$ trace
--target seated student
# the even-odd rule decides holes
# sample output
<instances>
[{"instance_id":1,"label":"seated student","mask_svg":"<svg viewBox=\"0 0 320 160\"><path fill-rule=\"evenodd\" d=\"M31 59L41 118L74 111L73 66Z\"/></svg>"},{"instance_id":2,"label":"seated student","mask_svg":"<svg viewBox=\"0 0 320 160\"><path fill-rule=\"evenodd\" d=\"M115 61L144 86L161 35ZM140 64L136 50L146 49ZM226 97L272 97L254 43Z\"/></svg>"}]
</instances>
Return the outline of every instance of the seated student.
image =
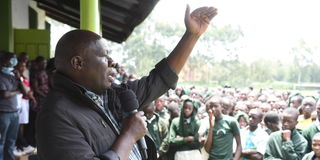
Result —
<instances>
[{"instance_id":1,"label":"seated student","mask_svg":"<svg viewBox=\"0 0 320 160\"><path fill-rule=\"evenodd\" d=\"M195 105L194 101L188 99L184 101L180 117L173 120L171 124L169 134L169 138L170 146L172 146L176 149L177 153L176 151L174 158L176 160L193 160L201 158L200 150L201 146L201 145L198 139L199 135L198 136L198 131L200 127L200 122L196 115L198 107L199 106Z\"/></svg>"},{"instance_id":2,"label":"seated student","mask_svg":"<svg viewBox=\"0 0 320 160\"><path fill-rule=\"evenodd\" d=\"M274 159L295 160L301 160L305 152L307 146L307 142L299 132L295 128L298 122L297 120L299 115L299 111L296 109L291 107L284 110L283 115L282 122L282 126L283 130L272 133L267 143L266 150L264 155L264 159Z\"/></svg>"},{"instance_id":3,"label":"seated student","mask_svg":"<svg viewBox=\"0 0 320 160\"><path fill-rule=\"evenodd\" d=\"M263 113L258 109L254 109L249 112L249 125L247 128L241 129L240 133L242 145L243 150L241 155L243 158L243 160L253 159L256 160L261 160L263 159L263 155L265 151L265 147L269 136L267 132L259 126L259 124L262 120L263 116Z\"/></svg>"},{"instance_id":4,"label":"seated student","mask_svg":"<svg viewBox=\"0 0 320 160\"><path fill-rule=\"evenodd\" d=\"M318 101L316 105L317 116L317 120L313 123L307 128L302 131L302 134L306 140L307 140L308 144L306 152L307 153L311 151L311 142L312 138L316 133L320 132L320 120L319 122L320 118L320 101Z\"/></svg>"},{"instance_id":5,"label":"seated student","mask_svg":"<svg viewBox=\"0 0 320 160\"><path fill-rule=\"evenodd\" d=\"M318 133L314 135L312 141L312 149L313 151L305 155L302 160L320 160L320 133Z\"/></svg>"},{"instance_id":6,"label":"seated student","mask_svg":"<svg viewBox=\"0 0 320 160\"><path fill-rule=\"evenodd\" d=\"M266 127L266 131L270 136L270 134L279 130L280 130L280 118L278 113L271 111L267 113L266 112L264 119L264 126Z\"/></svg>"},{"instance_id":7,"label":"seated student","mask_svg":"<svg viewBox=\"0 0 320 160\"><path fill-rule=\"evenodd\" d=\"M207 139L205 143L205 149L209 154L209 160L224 159L233 159L237 160L240 158L242 149L241 145L240 134L240 128L238 123L236 119L232 117L222 114L222 109L223 111L221 99L220 97L212 97L206 104L207 110L209 117L209 124L210 122L209 129ZM235 138L237 146L233 157L233 138Z\"/></svg>"}]
</instances>

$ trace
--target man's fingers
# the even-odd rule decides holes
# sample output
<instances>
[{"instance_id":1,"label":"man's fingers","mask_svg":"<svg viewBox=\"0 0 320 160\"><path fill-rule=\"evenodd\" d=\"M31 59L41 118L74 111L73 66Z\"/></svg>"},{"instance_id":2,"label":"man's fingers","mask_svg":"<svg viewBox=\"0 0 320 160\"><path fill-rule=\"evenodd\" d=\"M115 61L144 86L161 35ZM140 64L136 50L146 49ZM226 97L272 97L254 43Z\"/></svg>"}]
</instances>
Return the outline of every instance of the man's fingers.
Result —
<instances>
[{"instance_id":1,"label":"man's fingers","mask_svg":"<svg viewBox=\"0 0 320 160\"><path fill-rule=\"evenodd\" d=\"M190 18L190 8L189 4L187 4L185 14L185 18L188 18L186 19Z\"/></svg>"},{"instance_id":2,"label":"man's fingers","mask_svg":"<svg viewBox=\"0 0 320 160\"><path fill-rule=\"evenodd\" d=\"M195 10L191 13L191 17L198 20L199 21L201 21L205 23L209 24L212 18L216 15L217 15L217 9L213 7L202 7L200 8L199 8Z\"/></svg>"},{"instance_id":3,"label":"man's fingers","mask_svg":"<svg viewBox=\"0 0 320 160\"><path fill-rule=\"evenodd\" d=\"M215 10L215 11L207 13L207 16L210 20L217 15L217 10Z\"/></svg>"},{"instance_id":4,"label":"man's fingers","mask_svg":"<svg viewBox=\"0 0 320 160\"><path fill-rule=\"evenodd\" d=\"M199 16L205 12L208 8L209 7L202 7L198 8L191 13L191 16Z\"/></svg>"}]
</instances>

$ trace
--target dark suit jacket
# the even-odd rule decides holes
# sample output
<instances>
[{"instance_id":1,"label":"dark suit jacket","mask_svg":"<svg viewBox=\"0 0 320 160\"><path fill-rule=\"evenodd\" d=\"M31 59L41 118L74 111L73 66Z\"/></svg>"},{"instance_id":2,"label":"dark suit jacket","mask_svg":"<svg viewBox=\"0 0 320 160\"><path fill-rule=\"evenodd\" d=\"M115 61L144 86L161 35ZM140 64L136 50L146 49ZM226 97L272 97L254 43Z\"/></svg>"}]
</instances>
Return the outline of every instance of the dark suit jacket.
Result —
<instances>
[{"instance_id":1,"label":"dark suit jacket","mask_svg":"<svg viewBox=\"0 0 320 160\"><path fill-rule=\"evenodd\" d=\"M53 87L49 94L47 99L37 118L36 127L36 135L38 151L38 157L42 160L79 160L118 159L117 154L110 149L119 134L115 129L109 119L97 105L89 98L85 95L80 87L69 79L60 73L53 74ZM119 124L123 119L123 108L121 108L120 101L118 96L120 91L124 89L131 89L136 93L140 108L150 103L156 98L163 94L170 88L174 89L178 78L177 74L171 69L166 59L162 59L148 75L139 80L120 85L113 85L107 91L108 107ZM154 153L150 153L152 160ZM149 151L151 152L152 149L151 145Z\"/></svg>"}]
</instances>

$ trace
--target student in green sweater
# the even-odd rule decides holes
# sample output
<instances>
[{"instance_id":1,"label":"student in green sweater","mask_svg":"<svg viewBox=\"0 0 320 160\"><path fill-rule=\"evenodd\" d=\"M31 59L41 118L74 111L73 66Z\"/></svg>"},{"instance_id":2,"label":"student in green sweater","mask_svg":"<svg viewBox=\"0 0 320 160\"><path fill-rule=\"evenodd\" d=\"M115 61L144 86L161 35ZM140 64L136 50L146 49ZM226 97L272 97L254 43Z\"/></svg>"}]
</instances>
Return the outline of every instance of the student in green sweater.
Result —
<instances>
[{"instance_id":1,"label":"student in green sweater","mask_svg":"<svg viewBox=\"0 0 320 160\"><path fill-rule=\"evenodd\" d=\"M206 107L209 117L209 121L210 125L206 142L205 143L205 149L209 154L209 160L231 160L229 159L239 160L241 155L242 149L241 145L240 132L240 128L237 120L233 117L227 115L223 115L222 112L223 108L222 107L222 102L220 97L213 97L206 103ZM235 138L237 147L233 157L233 138Z\"/></svg>"},{"instance_id":2,"label":"student in green sweater","mask_svg":"<svg viewBox=\"0 0 320 160\"><path fill-rule=\"evenodd\" d=\"M312 149L313 151L305 155L302 160L320 160L320 133L316 133L313 137L312 142Z\"/></svg>"},{"instance_id":3,"label":"student in green sweater","mask_svg":"<svg viewBox=\"0 0 320 160\"><path fill-rule=\"evenodd\" d=\"M201 158L200 150L201 146L201 145L198 138L199 137L198 132L200 126L200 122L196 115L197 113L198 106L190 99L186 99L183 104L180 117L175 118L172 122L170 127L169 136L170 147L174 147L175 148L177 152L176 151L174 160L190 160L194 160L200 157ZM185 155L189 155L185 157L180 157Z\"/></svg>"},{"instance_id":4,"label":"student in green sweater","mask_svg":"<svg viewBox=\"0 0 320 160\"><path fill-rule=\"evenodd\" d=\"M299 111L292 107L284 110L283 114L282 123L282 131L278 131L271 134L269 139L267 143L266 150L264 155L264 159L295 160L301 160L305 152L307 146L307 142L304 138L295 128L298 122L297 120L299 115Z\"/></svg>"},{"instance_id":5,"label":"student in green sweater","mask_svg":"<svg viewBox=\"0 0 320 160\"><path fill-rule=\"evenodd\" d=\"M162 145L164 145L163 142L163 141L167 134L168 130L168 123L163 119L156 113L155 112L155 105L152 103L143 109L143 110L147 119L147 127L149 135L151 136L155 144L157 151L158 155L160 156L159 150Z\"/></svg>"},{"instance_id":6,"label":"student in green sweater","mask_svg":"<svg viewBox=\"0 0 320 160\"><path fill-rule=\"evenodd\" d=\"M320 118L320 101L318 101L316 105L317 116L317 120L310 125L309 127L302 131L302 134L307 141L308 143L307 149L306 151L307 153L311 151L311 144L312 144L311 142L312 138L316 133L320 132L320 120L319 122Z\"/></svg>"}]
</instances>

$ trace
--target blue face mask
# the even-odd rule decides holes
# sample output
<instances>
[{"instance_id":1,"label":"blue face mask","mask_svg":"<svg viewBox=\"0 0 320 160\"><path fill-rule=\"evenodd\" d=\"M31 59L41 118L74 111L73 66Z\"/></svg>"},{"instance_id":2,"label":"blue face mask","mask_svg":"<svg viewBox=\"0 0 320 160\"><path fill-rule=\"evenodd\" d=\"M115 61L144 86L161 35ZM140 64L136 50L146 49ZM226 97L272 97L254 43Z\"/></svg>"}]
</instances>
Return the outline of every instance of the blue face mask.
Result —
<instances>
[{"instance_id":1,"label":"blue face mask","mask_svg":"<svg viewBox=\"0 0 320 160\"><path fill-rule=\"evenodd\" d=\"M1 70L4 74L13 75L15 74L11 71L13 71L15 69L12 67L2 67Z\"/></svg>"},{"instance_id":2,"label":"blue face mask","mask_svg":"<svg viewBox=\"0 0 320 160\"><path fill-rule=\"evenodd\" d=\"M10 59L10 61L11 67L15 67L16 66L18 62L17 58L14 57Z\"/></svg>"}]
</instances>

